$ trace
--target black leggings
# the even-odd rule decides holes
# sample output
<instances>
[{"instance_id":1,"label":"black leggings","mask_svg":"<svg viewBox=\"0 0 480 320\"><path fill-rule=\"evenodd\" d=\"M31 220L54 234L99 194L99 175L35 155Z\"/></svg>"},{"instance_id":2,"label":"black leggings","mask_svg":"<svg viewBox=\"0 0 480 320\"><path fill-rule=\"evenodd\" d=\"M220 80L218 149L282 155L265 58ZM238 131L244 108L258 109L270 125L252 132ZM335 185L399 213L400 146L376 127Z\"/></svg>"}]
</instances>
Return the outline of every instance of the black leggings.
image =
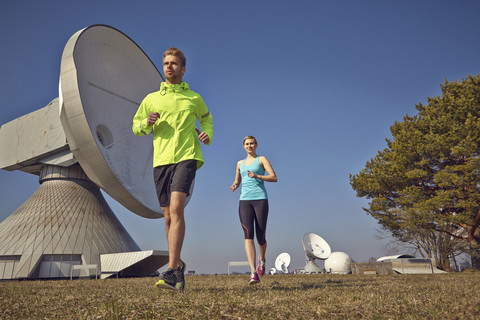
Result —
<instances>
[{"instance_id":1,"label":"black leggings","mask_svg":"<svg viewBox=\"0 0 480 320\"><path fill-rule=\"evenodd\" d=\"M244 231L245 239L254 239L254 224L255 226L255 231L257 239L259 245L264 245L266 242L265 236L266 234L266 228L268 216L268 212L269 208L267 199L263 199L259 200L240 200L239 205L239 215L243 230Z\"/></svg>"}]
</instances>

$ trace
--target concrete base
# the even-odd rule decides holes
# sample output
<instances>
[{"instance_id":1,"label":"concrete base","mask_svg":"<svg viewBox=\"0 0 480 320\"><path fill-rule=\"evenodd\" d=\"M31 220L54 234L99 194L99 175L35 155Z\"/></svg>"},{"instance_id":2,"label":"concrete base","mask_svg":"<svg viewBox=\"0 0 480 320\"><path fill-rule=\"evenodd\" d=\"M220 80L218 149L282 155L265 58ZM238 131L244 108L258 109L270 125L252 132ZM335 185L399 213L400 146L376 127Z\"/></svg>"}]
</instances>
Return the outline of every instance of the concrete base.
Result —
<instances>
[{"instance_id":1,"label":"concrete base","mask_svg":"<svg viewBox=\"0 0 480 320\"><path fill-rule=\"evenodd\" d=\"M79 165L69 167L45 166L41 169L40 178L41 185L30 198L0 224L0 279L70 278L70 271L73 265L100 265L100 254L140 251L139 247L120 222L108 205L99 189L85 174Z\"/></svg>"},{"instance_id":2,"label":"concrete base","mask_svg":"<svg viewBox=\"0 0 480 320\"><path fill-rule=\"evenodd\" d=\"M312 273L324 273L321 271L323 271L313 260L309 260L306 265L304 269L305 273L309 274Z\"/></svg>"}]
</instances>

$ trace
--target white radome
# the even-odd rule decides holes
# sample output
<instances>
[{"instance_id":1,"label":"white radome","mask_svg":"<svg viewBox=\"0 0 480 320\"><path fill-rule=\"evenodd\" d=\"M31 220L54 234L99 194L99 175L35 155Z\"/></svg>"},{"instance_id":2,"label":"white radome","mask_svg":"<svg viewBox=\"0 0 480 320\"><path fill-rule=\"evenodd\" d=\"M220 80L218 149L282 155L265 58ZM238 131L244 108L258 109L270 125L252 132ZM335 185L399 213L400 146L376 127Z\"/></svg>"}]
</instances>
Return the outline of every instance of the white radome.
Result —
<instances>
[{"instance_id":1,"label":"white radome","mask_svg":"<svg viewBox=\"0 0 480 320\"><path fill-rule=\"evenodd\" d=\"M351 273L351 268L352 260L349 255L343 252L332 252L330 256L325 260L324 265L325 269L327 273L340 274L346 274Z\"/></svg>"}]
</instances>

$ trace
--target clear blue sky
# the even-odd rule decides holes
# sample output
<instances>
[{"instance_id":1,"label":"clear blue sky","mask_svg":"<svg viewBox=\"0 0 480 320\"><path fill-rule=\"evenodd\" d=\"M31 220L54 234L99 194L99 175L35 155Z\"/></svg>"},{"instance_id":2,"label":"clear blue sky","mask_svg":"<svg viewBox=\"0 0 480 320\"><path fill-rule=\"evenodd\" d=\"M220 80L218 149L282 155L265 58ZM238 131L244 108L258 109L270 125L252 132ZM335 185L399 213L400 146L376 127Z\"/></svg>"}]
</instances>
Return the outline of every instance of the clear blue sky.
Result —
<instances>
[{"instance_id":1,"label":"clear blue sky","mask_svg":"<svg viewBox=\"0 0 480 320\"><path fill-rule=\"evenodd\" d=\"M237 210L239 191L231 194L229 187L233 180L236 161L244 157L241 141L245 135L255 135L259 142L258 153L269 158L279 178L278 184L267 184L270 201L268 232L267 268L271 268L277 255L287 251L292 257L291 270L306 265L301 240L304 233L314 232L326 239L333 251L343 251L359 262L389 254L376 238L377 222L362 210L367 200L357 198L349 183L348 174L360 171L368 160L386 146L385 138L390 136L389 127L406 114L416 114L415 105L440 94L440 83L480 73L480 2L475 1L191 1L8 1L0 6L0 98L0 125L45 106L57 96L60 61L63 48L70 36L80 29L93 24L107 24L119 29L136 42L160 69L162 52L171 45L181 48L187 56L187 70L184 79L196 91L202 94L214 118L213 144L203 148L206 163L197 174L194 194L186 210L187 232L182 256L191 269L199 273L226 273L228 260L246 260ZM133 214L108 197L109 204L141 248L167 250L163 220L149 220ZM0 170L0 220L4 219L24 202L38 187L38 177L24 173Z\"/></svg>"}]
</instances>

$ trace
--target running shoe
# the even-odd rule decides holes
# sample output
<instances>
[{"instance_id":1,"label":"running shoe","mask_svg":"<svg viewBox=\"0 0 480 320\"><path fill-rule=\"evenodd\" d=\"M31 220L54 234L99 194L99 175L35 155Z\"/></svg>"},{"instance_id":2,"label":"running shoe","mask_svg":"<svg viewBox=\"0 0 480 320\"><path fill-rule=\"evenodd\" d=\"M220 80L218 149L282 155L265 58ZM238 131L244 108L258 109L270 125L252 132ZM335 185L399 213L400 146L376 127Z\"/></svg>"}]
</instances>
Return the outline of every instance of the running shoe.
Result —
<instances>
[{"instance_id":1,"label":"running shoe","mask_svg":"<svg viewBox=\"0 0 480 320\"><path fill-rule=\"evenodd\" d=\"M265 273L265 261L263 261L259 259L258 262L258 264L257 269L256 269L259 276L263 276Z\"/></svg>"},{"instance_id":2,"label":"running shoe","mask_svg":"<svg viewBox=\"0 0 480 320\"><path fill-rule=\"evenodd\" d=\"M252 285L260 282L260 280L258 276L257 272L253 272L255 273L252 273L250 279L249 284Z\"/></svg>"},{"instance_id":3,"label":"running shoe","mask_svg":"<svg viewBox=\"0 0 480 320\"><path fill-rule=\"evenodd\" d=\"M158 288L162 288L176 290L177 278L175 274L174 269L168 268L162 275L162 279L161 279L156 283L156 287Z\"/></svg>"},{"instance_id":4,"label":"running shoe","mask_svg":"<svg viewBox=\"0 0 480 320\"><path fill-rule=\"evenodd\" d=\"M180 292L184 292L185 284L185 280L184 276L186 267L186 265L181 259L181 266L176 269L175 271L175 275L177 280L176 285L176 289L180 291Z\"/></svg>"}]
</instances>

